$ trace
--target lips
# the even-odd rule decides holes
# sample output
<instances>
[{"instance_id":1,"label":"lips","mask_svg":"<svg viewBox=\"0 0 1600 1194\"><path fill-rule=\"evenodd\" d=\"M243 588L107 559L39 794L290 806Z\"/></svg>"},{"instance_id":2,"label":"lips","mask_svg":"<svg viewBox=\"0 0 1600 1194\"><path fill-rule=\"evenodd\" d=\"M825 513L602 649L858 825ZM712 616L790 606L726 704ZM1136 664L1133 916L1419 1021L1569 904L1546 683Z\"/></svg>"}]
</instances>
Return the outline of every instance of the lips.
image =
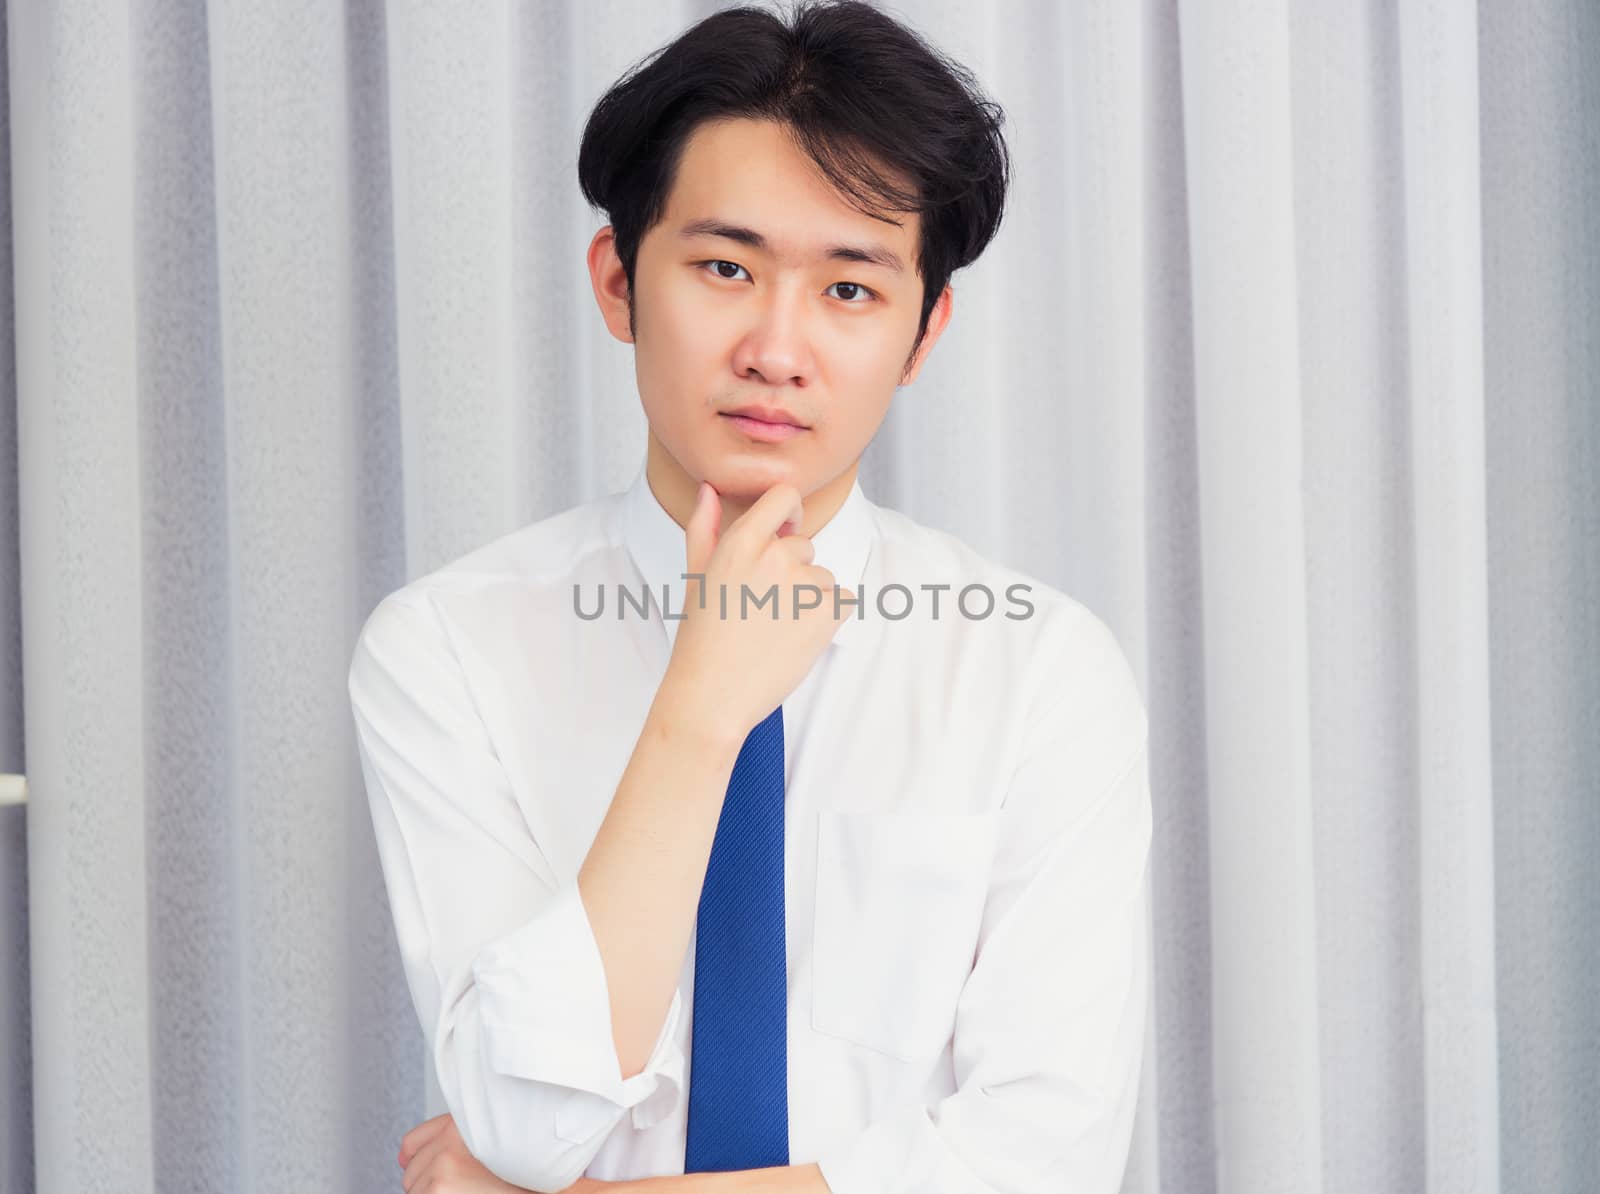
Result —
<instances>
[{"instance_id":1,"label":"lips","mask_svg":"<svg viewBox=\"0 0 1600 1194\"><path fill-rule=\"evenodd\" d=\"M744 417L766 423L792 426L803 429L806 425L783 408L751 404L723 412L728 415Z\"/></svg>"},{"instance_id":2,"label":"lips","mask_svg":"<svg viewBox=\"0 0 1600 1194\"><path fill-rule=\"evenodd\" d=\"M799 425L780 422L771 422L730 412L724 412L720 417L724 418L729 426L735 428L746 440L761 443L776 444L800 435L808 429Z\"/></svg>"}]
</instances>

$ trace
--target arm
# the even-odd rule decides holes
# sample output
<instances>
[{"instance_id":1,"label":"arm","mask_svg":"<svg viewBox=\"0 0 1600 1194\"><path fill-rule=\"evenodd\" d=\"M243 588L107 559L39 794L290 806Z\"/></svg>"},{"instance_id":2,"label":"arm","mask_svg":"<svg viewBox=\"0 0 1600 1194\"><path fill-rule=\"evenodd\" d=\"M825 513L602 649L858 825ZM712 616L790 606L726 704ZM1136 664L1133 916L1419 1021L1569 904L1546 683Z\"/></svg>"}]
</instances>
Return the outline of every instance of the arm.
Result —
<instances>
[{"instance_id":1,"label":"arm","mask_svg":"<svg viewBox=\"0 0 1600 1194\"><path fill-rule=\"evenodd\" d=\"M845 1141L825 1142L816 1160L832 1194L991 1194L998 1190L1114 1194L1121 1184L1136 1103L1147 999L1145 876L1151 829L1144 708L1125 660L1110 631L1095 618L1075 618L1065 649L1048 652L1054 662L1024 734L1021 759L1002 803L1000 836L975 962L958 1003L952 1042L956 1091L932 1105L897 1108Z\"/></svg>"},{"instance_id":2,"label":"arm","mask_svg":"<svg viewBox=\"0 0 1600 1194\"><path fill-rule=\"evenodd\" d=\"M796 686L839 625L819 610L787 621L720 617L720 602L700 597L749 582L755 591L834 580L827 571L809 566L815 550L808 538L778 534L791 521L800 526L804 503L791 485L773 486L722 533L720 498L712 486L702 482L685 533L687 599L669 663L637 746L577 879L605 967L618 1052L625 1073L645 1064L669 999L673 999L694 924L727 787L747 734Z\"/></svg>"},{"instance_id":3,"label":"arm","mask_svg":"<svg viewBox=\"0 0 1600 1194\"><path fill-rule=\"evenodd\" d=\"M689 944L724 797L742 741L673 711L686 707L676 699L670 671L661 686L611 804L579 872L578 884L604 964L617 1052L624 1076L642 1072L675 992Z\"/></svg>"},{"instance_id":4,"label":"arm","mask_svg":"<svg viewBox=\"0 0 1600 1194\"><path fill-rule=\"evenodd\" d=\"M800 1165L782 1166L757 1169L664 1176L617 1184L610 1187L611 1191L625 1191L629 1194L831 1194L815 1163Z\"/></svg>"},{"instance_id":5,"label":"arm","mask_svg":"<svg viewBox=\"0 0 1600 1194\"><path fill-rule=\"evenodd\" d=\"M532 1191L560 1191L579 1178L621 1116L631 1113L637 1129L659 1121L683 1091L686 1060L674 1036L679 1017L688 1014L674 987L682 952L664 977L673 947L652 945L638 963L642 990L634 992L635 977L612 983L577 883L559 882L519 805L475 706L447 634L427 598L390 596L374 610L360 636L349 672L349 688L365 785L406 978L448 1108L470 1152L497 1176ZM637 807L642 775L672 787L680 813L719 781L716 754L675 731L652 711L616 795L623 808ZM598 873L603 931L616 938L619 905L607 902L607 873L629 862L618 850ZM698 832L691 824L662 830L645 821L642 831L680 834L687 855ZM610 990L637 996L623 1004L615 1035ZM719 805L705 797L705 855ZM656 931L685 940L694 903L688 897L685 925ZM724 787L734 755L720 773Z\"/></svg>"}]
</instances>

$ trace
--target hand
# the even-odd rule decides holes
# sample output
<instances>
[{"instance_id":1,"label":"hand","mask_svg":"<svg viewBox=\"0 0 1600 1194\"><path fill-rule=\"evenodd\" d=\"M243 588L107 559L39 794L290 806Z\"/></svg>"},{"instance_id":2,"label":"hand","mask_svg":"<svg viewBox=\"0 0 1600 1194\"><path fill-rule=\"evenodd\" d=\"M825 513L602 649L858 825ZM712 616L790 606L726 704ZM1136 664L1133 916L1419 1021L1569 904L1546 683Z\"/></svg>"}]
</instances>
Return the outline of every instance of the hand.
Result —
<instances>
[{"instance_id":1,"label":"hand","mask_svg":"<svg viewBox=\"0 0 1600 1194\"><path fill-rule=\"evenodd\" d=\"M469 1152L450 1113L426 1120L409 1131L402 1139L398 1161L403 1170L402 1187L409 1194L527 1194L524 1190L495 1176ZM584 1177L564 1190L561 1194L588 1194L612 1183Z\"/></svg>"},{"instance_id":2,"label":"hand","mask_svg":"<svg viewBox=\"0 0 1600 1194\"><path fill-rule=\"evenodd\" d=\"M675 705L742 740L797 687L854 606L844 603L851 590L841 590L838 619L834 615L835 575L813 562L815 550L810 537L784 533L788 525L803 526L802 496L791 484L779 483L762 495L723 533L719 533L721 507L714 487L703 481L685 531L687 572L703 574L705 583L690 579L668 669ZM778 614L774 619L771 599L758 609L753 602L775 587ZM752 598L746 614L741 586L748 586ZM819 594L798 590L801 585L815 586ZM726 617L721 613L726 592Z\"/></svg>"}]
</instances>

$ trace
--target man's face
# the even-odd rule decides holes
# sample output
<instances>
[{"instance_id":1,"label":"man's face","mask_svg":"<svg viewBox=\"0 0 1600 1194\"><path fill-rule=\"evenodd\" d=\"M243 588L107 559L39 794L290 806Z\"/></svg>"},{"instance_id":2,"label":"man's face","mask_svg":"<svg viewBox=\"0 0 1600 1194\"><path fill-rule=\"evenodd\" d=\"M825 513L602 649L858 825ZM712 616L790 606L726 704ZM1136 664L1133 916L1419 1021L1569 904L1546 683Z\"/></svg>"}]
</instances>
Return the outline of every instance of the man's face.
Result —
<instances>
[{"instance_id":1,"label":"man's face","mask_svg":"<svg viewBox=\"0 0 1600 1194\"><path fill-rule=\"evenodd\" d=\"M789 482L804 495L849 472L885 416L897 385L910 383L948 317L949 291L936 309L915 361L907 365L921 310L922 282L915 268L919 218L898 212L899 226L862 214L831 188L781 124L742 119L700 124L686 144L664 217L643 236L636 262L634 339L638 388L653 435L690 477L708 479L724 496L750 502L777 482ZM778 438L731 416L729 411L751 404L784 410L803 426ZM881 258L869 261L829 255L839 245ZM764 245L739 239L738 228L759 235ZM607 322L618 332L613 310Z\"/></svg>"}]
</instances>

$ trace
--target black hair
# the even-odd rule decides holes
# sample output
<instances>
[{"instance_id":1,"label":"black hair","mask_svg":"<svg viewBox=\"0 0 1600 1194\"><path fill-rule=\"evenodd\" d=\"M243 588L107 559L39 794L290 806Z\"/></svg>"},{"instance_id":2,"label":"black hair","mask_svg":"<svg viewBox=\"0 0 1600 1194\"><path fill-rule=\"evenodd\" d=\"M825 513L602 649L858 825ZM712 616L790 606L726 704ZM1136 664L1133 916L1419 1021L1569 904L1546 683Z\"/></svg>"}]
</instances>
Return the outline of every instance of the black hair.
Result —
<instances>
[{"instance_id":1,"label":"black hair","mask_svg":"<svg viewBox=\"0 0 1600 1194\"><path fill-rule=\"evenodd\" d=\"M636 257L644 234L662 218L685 144L696 127L707 121L740 117L779 121L852 207L880 220L915 211L921 219L916 268L924 284L921 316L911 354L921 345L932 308L954 271L975 261L996 233L1002 217L1010 169L1001 108L982 94L969 71L945 57L909 28L865 2L803 2L784 19L765 8L735 7L716 12L630 68L598 101L584 127L578 159L579 186L590 205L607 213L628 284L631 330Z\"/></svg>"}]
</instances>

